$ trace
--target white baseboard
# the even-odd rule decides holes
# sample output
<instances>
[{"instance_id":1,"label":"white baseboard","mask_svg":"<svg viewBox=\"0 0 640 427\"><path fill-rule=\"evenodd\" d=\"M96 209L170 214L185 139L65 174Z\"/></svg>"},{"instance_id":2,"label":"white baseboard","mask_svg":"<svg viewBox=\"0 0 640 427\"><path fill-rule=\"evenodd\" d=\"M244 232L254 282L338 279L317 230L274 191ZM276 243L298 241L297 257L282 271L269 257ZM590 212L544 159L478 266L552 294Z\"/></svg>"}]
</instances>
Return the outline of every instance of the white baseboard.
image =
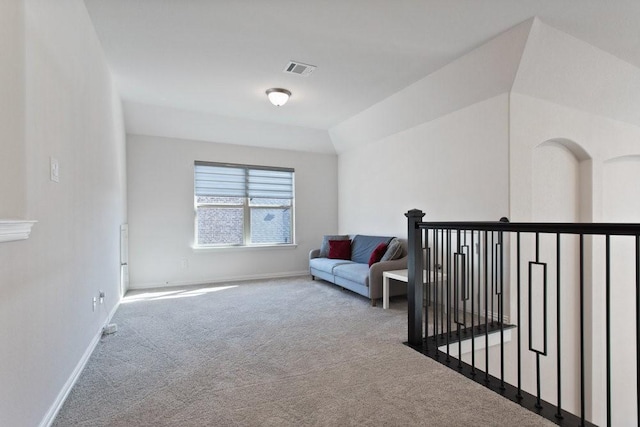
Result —
<instances>
[{"instance_id":1,"label":"white baseboard","mask_svg":"<svg viewBox=\"0 0 640 427\"><path fill-rule=\"evenodd\" d=\"M87 348L68 379L61 390L45 416L40 423L38 427L50 427L58 413L76 382L81 374L97 345L102 335L103 327L111 321L120 304L119 300L109 314L104 324L99 329Z\"/></svg>"},{"instance_id":2,"label":"white baseboard","mask_svg":"<svg viewBox=\"0 0 640 427\"><path fill-rule=\"evenodd\" d=\"M489 319L498 320L500 319L499 313L497 312L488 311ZM502 318L503 323L508 324L510 323L510 317L506 315L503 315L503 320ZM484 316L484 312L481 312L481 316Z\"/></svg>"},{"instance_id":3,"label":"white baseboard","mask_svg":"<svg viewBox=\"0 0 640 427\"><path fill-rule=\"evenodd\" d=\"M489 321L499 321L500 318L498 313L496 312L488 311L488 317ZM502 322L506 324L510 324L510 317L506 315L503 315ZM481 311L480 314L484 320L485 312ZM475 313L474 311L474 316L477 320L477 315L478 315L477 311ZM467 311L467 315L471 315L471 313ZM483 322L480 323L483 324Z\"/></svg>"},{"instance_id":4,"label":"white baseboard","mask_svg":"<svg viewBox=\"0 0 640 427\"><path fill-rule=\"evenodd\" d=\"M460 358L459 354L460 354L459 350L462 349L462 355L469 354L472 350L471 339L467 339L460 343L456 342L449 345L449 355L455 358ZM488 333L488 346L492 347L500 345L502 342L500 332L500 330L496 330ZM473 338L475 351L484 350L487 346L487 340L484 334ZM507 343L511 341L512 337L512 333L511 329L503 330L504 338L504 342ZM447 349L446 345L440 345L438 350L446 353Z\"/></svg>"},{"instance_id":5,"label":"white baseboard","mask_svg":"<svg viewBox=\"0 0 640 427\"><path fill-rule=\"evenodd\" d=\"M160 282L140 283L130 283L128 289L129 290L135 290L184 286L190 286L220 283L244 281L293 277L309 275L308 269L303 271L274 273L250 275L207 279L209 280L187 281Z\"/></svg>"}]
</instances>

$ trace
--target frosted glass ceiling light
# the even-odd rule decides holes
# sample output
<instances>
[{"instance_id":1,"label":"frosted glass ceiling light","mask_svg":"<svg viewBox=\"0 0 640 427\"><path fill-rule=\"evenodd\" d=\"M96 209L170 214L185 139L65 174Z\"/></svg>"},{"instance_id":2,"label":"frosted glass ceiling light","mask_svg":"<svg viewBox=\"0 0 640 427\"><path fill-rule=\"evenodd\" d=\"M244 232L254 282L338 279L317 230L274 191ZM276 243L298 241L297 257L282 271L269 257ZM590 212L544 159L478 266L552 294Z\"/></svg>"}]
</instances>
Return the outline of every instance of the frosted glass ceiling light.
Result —
<instances>
[{"instance_id":1,"label":"frosted glass ceiling light","mask_svg":"<svg viewBox=\"0 0 640 427\"><path fill-rule=\"evenodd\" d=\"M285 89L279 88L271 88L265 91L271 103L276 106L281 106L285 104L288 100L291 95L291 92Z\"/></svg>"}]
</instances>

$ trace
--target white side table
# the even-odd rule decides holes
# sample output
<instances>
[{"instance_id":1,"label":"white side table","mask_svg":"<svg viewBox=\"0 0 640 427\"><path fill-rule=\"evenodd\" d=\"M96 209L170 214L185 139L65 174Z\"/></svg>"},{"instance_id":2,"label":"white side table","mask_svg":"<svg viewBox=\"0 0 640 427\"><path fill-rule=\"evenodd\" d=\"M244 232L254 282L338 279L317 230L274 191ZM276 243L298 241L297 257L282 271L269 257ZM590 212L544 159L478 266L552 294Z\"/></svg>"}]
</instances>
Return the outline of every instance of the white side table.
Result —
<instances>
[{"instance_id":1,"label":"white side table","mask_svg":"<svg viewBox=\"0 0 640 427\"><path fill-rule=\"evenodd\" d=\"M399 270L383 271L383 309L388 309L389 305L389 279L394 279L406 283L408 282L408 269L402 269L404 270ZM433 271L431 271L431 282L439 282L447 278L446 274L438 273L437 274ZM423 270L423 281L426 281L426 270Z\"/></svg>"}]
</instances>

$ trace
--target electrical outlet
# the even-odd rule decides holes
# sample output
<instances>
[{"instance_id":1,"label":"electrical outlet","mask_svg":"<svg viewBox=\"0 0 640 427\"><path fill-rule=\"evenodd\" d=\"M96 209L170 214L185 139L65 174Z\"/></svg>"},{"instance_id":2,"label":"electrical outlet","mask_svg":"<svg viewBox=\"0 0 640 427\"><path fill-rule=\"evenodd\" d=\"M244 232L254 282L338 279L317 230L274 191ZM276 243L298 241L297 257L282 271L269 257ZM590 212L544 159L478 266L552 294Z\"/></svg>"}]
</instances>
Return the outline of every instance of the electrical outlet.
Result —
<instances>
[{"instance_id":1,"label":"electrical outlet","mask_svg":"<svg viewBox=\"0 0 640 427\"><path fill-rule=\"evenodd\" d=\"M104 291L99 291L99 300L100 304L103 304L104 303L105 293Z\"/></svg>"},{"instance_id":2,"label":"electrical outlet","mask_svg":"<svg viewBox=\"0 0 640 427\"><path fill-rule=\"evenodd\" d=\"M97 299L98 298L94 297L92 299L92 311L95 311L97 303Z\"/></svg>"}]
</instances>

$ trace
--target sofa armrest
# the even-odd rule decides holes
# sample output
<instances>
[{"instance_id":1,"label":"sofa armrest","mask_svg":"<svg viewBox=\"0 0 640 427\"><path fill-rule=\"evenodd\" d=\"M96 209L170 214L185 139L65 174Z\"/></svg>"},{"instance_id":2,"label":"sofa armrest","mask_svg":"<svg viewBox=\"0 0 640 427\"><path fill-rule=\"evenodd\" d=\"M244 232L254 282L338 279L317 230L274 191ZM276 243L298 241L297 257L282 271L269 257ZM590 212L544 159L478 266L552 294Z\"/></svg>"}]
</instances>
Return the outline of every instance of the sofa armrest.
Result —
<instances>
[{"instance_id":1,"label":"sofa armrest","mask_svg":"<svg viewBox=\"0 0 640 427\"><path fill-rule=\"evenodd\" d=\"M316 258L318 258L320 254L320 249L314 249L309 252L309 260Z\"/></svg>"},{"instance_id":2,"label":"sofa armrest","mask_svg":"<svg viewBox=\"0 0 640 427\"><path fill-rule=\"evenodd\" d=\"M382 273L385 271L408 269L408 256L405 255L404 257L394 260L378 262L372 265L369 272L369 290L371 299L375 299L382 298L382 286L383 280Z\"/></svg>"}]
</instances>

